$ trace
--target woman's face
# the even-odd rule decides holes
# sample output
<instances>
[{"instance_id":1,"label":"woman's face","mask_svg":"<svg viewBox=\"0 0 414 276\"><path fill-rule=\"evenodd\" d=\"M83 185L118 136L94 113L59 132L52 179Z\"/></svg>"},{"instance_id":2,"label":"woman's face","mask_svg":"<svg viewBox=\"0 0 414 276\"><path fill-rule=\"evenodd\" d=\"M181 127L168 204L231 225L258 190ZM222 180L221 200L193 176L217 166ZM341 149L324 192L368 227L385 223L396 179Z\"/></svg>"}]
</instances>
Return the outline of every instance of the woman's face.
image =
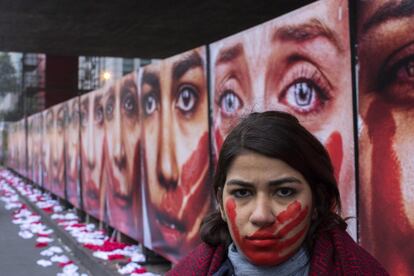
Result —
<instances>
[{"instance_id":1,"label":"woman's face","mask_svg":"<svg viewBox=\"0 0 414 276\"><path fill-rule=\"evenodd\" d=\"M263 266L270 266L278 264L287 259L295 253L303 242L310 226L313 207L312 200L312 192L310 186L301 174L281 160L271 158L252 152L247 152L236 157L228 171L223 191L221 210L222 216L228 225L232 239L239 251L253 264Z\"/></svg>"},{"instance_id":2,"label":"woman's face","mask_svg":"<svg viewBox=\"0 0 414 276\"><path fill-rule=\"evenodd\" d=\"M149 197L150 210L154 213L150 214L150 224L153 237L153 245L157 246L155 241L160 241L169 254L184 254L194 247L198 240L198 230L202 219L210 207L209 185L207 185L209 164L207 87L204 66L204 49L200 48L165 60L158 64L148 66L143 69L141 84L141 98L145 141L144 154L147 182L146 190Z\"/></svg>"},{"instance_id":3,"label":"woman's face","mask_svg":"<svg viewBox=\"0 0 414 276\"><path fill-rule=\"evenodd\" d=\"M223 141L237 120L243 115L254 111L277 110L288 112L296 116L304 126L316 136L327 147L335 169L335 175L340 187L345 215L355 215L353 143L351 71L348 29L348 18L347 1L319 1L307 7L246 32L213 44L211 54L212 58L214 99L214 130L216 149L218 153Z\"/></svg>"},{"instance_id":4,"label":"woman's face","mask_svg":"<svg viewBox=\"0 0 414 276\"><path fill-rule=\"evenodd\" d=\"M66 138L67 138L66 143L67 147L66 154L66 164L67 186L67 192L70 202L78 206L77 192L78 194L78 186L77 186L79 175L78 170L79 158L79 99L77 96L76 98L68 102L68 112Z\"/></svg>"},{"instance_id":5,"label":"woman's face","mask_svg":"<svg viewBox=\"0 0 414 276\"><path fill-rule=\"evenodd\" d=\"M102 170L104 159L103 149L104 137L104 111L102 98L103 90L98 90L81 97L80 109L81 119L81 144L82 174L83 196L86 210L99 218L102 205L102 181Z\"/></svg>"},{"instance_id":6,"label":"woman's face","mask_svg":"<svg viewBox=\"0 0 414 276\"><path fill-rule=\"evenodd\" d=\"M65 130L65 112L67 112L67 106L63 104L52 107L53 113L53 117L51 129L51 164L52 186L52 190L58 195L62 197L64 196L64 189L65 185L64 172L65 164L64 157L65 159L64 152Z\"/></svg>"},{"instance_id":7,"label":"woman's face","mask_svg":"<svg viewBox=\"0 0 414 276\"><path fill-rule=\"evenodd\" d=\"M135 228L134 221L131 217L131 212L135 212L134 218L140 210L137 200L141 192L139 188L140 180L140 134L141 130L140 125L138 95L135 80L135 72L123 78L106 92L104 98L104 104L106 136L108 154L107 163L108 177L109 177L107 194L108 202L108 212L111 222L117 224L122 230L130 232Z\"/></svg>"},{"instance_id":8,"label":"woman's face","mask_svg":"<svg viewBox=\"0 0 414 276\"><path fill-rule=\"evenodd\" d=\"M414 270L412 263L412 257L414 253L414 246L398 246L410 239L414 233L414 165L413 161L414 147L412 140L414 133L412 125L414 118L414 23L414 6L412 1L383 1L359 1L358 14L358 58L360 63L359 80L359 110L362 128L360 135L360 154L361 194L367 200L361 201L361 241L393 274L412 274ZM386 235L387 241L383 239Z\"/></svg>"}]
</instances>

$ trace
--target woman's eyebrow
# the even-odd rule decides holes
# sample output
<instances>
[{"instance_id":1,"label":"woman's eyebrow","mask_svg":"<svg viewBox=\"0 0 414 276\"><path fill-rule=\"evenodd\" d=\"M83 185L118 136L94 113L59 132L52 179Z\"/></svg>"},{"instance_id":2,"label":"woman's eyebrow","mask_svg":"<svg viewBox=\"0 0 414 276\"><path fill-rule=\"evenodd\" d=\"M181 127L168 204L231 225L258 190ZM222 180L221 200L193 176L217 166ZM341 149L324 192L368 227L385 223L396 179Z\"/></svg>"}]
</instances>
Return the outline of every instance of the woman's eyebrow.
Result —
<instances>
[{"instance_id":1,"label":"woman's eyebrow","mask_svg":"<svg viewBox=\"0 0 414 276\"><path fill-rule=\"evenodd\" d=\"M295 183L302 184L303 182L297 178L293 177L284 177L282 178L268 181L268 185L271 186L277 186L288 183ZM228 181L226 181L226 185L231 186L236 186L251 187L256 186L252 183L244 180L236 179L231 179Z\"/></svg>"},{"instance_id":2,"label":"woman's eyebrow","mask_svg":"<svg viewBox=\"0 0 414 276\"><path fill-rule=\"evenodd\" d=\"M227 180L225 184L229 186L238 186L249 187L253 187L254 185L250 182L238 179L232 179L228 181Z\"/></svg>"},{"instance_id":3,"label":"woman's eyebrow","mask_svg":"<svg viewBox=\"0 0 414 276\"><path fill-rule=\"evenodd\" d=\"M268 184L271 186L277 186L288 183L295 183L302 184L303 182L297 178L293 177L285 177L278 179L269 181Z\"/></svg>"},{"instance_id":4,"label":"woman's eyebrow","mask_svg":"<svg viewBox=\"0 0 414 276\"><path fill-rule=\"evenodd\" d=\"M411 0L404 0L399 3L392 2L386 3L379 7L373 14L363 25L362 29L362 33L366 33L371 29L380 25L390 20L395 19L400 19L406 17L410 17L414 15L414 2Z\"/></svg>"},{"instance_id":5,"label":"woman's eyebrow","mask_svg":"<svg viewBox=\"0 0 414 276\"><path fill-rule=\"evenodd\" d=\"M227 63L231 62L241 56L244 55L244 49L242 44L240 43L235 43L237 44L221 49L218 55L216 60L215 65L216 66L222 63Z\"/></svg>"},{"instance_id":6,"label":"woman's eyebrow","mask_svg":"<svg viewBox=\"0 0 414 276\"><path fill-rule=\"evenodd\" d=\"M172 67L172 78L176 81L180 79L187 71L195 67L202 67L203 65L203 61L201 57L198 53L198 52L193 51L192 53L179 60L175 62L174 63Z\"/></svg>"},{"instance_id":7,"label":"woman's eyebrow","mask_svg":"<svg viewBox=\"0 0 414 276\"><path fill-rule=\"evenodd\" d=\"M273 42L278 41L289 42L302 43L306 41L314 39L318 37L323 37L329 40L331 43L339 52L343 52L344 50L337 35L334 30L331 29L319 20L320 19L313 18L303 23L299 24L284 25L280 27L277 27L273 34L272 39Z\"/></svg>"}]
</instances>

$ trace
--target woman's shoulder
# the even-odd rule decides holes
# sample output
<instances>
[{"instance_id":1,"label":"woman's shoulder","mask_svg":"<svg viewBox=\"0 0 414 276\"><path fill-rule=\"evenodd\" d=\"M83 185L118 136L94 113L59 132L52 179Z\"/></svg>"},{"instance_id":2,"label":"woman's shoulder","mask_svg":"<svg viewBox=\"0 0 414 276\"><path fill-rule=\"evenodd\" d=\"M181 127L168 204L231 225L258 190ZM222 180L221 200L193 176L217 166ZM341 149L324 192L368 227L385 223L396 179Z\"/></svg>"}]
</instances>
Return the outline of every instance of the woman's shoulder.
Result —
<instances>
[{"instance_id":1,"label":"woman's shoulder","mask_svg":"<svg viewBox=\"0 0 414 276\"><path fill-rule=\"evenodd\" d=\"M332 229L318 233L311 256L311 262L310 275L319 275L325 273L347 275L358 275L362 274L373 275L389 275L379 262L364 249L355 242L347 232L339 227L334 227Z\"/></svg>"},{"instance_id":2,"label":"woman's shoulder","mask_svg":"<svg viewBox=\"0 0 414 276\"><path fill-rule=\"evenodd\" d=\"M212 275L216 271L217 271L225 259L226 253L225 247L223 245L213 246L203 242L199 245L171 269L166 275L172 276L175 275L183 276L184 275Z\"/></svg>"}]
</instances>

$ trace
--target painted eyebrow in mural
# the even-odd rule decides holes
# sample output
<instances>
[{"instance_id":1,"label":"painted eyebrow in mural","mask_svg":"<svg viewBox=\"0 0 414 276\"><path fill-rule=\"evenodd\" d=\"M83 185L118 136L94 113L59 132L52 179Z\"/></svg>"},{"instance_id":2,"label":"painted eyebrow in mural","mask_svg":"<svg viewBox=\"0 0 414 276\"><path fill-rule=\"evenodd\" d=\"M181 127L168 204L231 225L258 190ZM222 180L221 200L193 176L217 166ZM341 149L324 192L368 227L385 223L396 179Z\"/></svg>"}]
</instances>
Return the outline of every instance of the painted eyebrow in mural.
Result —
<instances>
[{"instance_id":1,"label":"painted eyebrow in mural","mask_svg":"<svg viewBox=\"0 0 414 276\"><path fill-rule=\"evenodd\" d=\"M237 43L237 44L223 49L219 52L215 66L221 63L225 63L230 62L235 59L243 55L244 54L244 50L243 47L241 43Z\"/></svg>"},{"instance_id":2,"label":"painted eyebrow in mural","mask_svg":"<svg viewBox=\"0 0 414 276\"><path fill-rule=\"evenodd\" d=\"M94 100L94 104L95 106L99 104L100 103L102 99L102 95L98 95L96 96L95 96Z\"/></svg>"},{"instance_id":3,"label":"painted eyebrow in mural","mask_svg":"<svg viewBox=\"0 0 414 276\"><path fill-rule=\"evenodd\" d=\"M294 42L299 43L319 37L323 37L329 40L335 47L340 53L344 51L342 47L339 39L335 32L319 20L314 18L306 22L301 24L295 25L286 25L276 29L272 37L273 42L277 41Z\"/></svg>"},{"instance_id":4,"label":"painted eyebrow in mural","mask_svg":"<svg viewBox=\"0 0 414 276\"><path fill-rule=\"evenodd\" d=\"M160 90L160 85L159 78L157 74L153 72L149 72L145 70L144 71L142 77L142 84L147 84L149 85L154 89L158 91Z\"/></svg>"},{"instance_id":5,"label":"painted eyebrow in mural","mask_svg":"<svg viewBox=\"0 0 414 276\"><path fill-rule=\"evenodd\" d=\"M363 25L362 29L362 33L366 33L372 28L376 27L384 23L389 20L396 19L413 16L414 14L414 2L411 0L404 0L399 3L391 2L385 4L379 7L375 12Z\"/></svg>"},{"instance_id":6,"label":"painted eyebrow in mural","mask_svg":"<svg viewBox=\"0 0 414 276\"><path fill-rule=\"evenodd\" d=\"M124 99L125 95L126 97L130 91L132 92L136 92L136 88L135 84L133 80L127 79L123 84L121 88L121 99Z\"/></svg>"},{"instance_id":7,"label":"painted eyebrow in mural","mask_svg":"<svg viewBox=\"0 0 414 276\"><path fill-rule=\"evenodd\" d=\"M173 79L177 81L178 80L189 70L195 67L201 67L203 63L201 58L199 54L196 52L192 52L190 55L186 56L178 61L174 62L172 69L172 75Z\"/></svg>"},{"instance_id":8,"label":"painted eyebrow in mural","mask_svg":"<svg viewBox=\"0 0 414 276\"><path fill-rule=\"evenodd\" d=\"M296 183L300 184L303 182L298 179L294 177L285 177L278 179L269 181L268 184L270 186L279 186L283 184L292 183ZM247 181L236 179L232 179L227 182L226 181L226 185L232 186L233 185L238 186L249 187L253 187L255 186L251 183Z\"/></svg>"},{"instance_id":9,"label":"painted eyebrow in mural","mask_svg":"<svg viewBox=\"0 0 414 276\"><path fill-rule=\"evenodd\" d=\"M89 97L88 97L84 99L83 99L81 104L83 109L87 111L89 110Z\"/></svg>"}]
</instances>

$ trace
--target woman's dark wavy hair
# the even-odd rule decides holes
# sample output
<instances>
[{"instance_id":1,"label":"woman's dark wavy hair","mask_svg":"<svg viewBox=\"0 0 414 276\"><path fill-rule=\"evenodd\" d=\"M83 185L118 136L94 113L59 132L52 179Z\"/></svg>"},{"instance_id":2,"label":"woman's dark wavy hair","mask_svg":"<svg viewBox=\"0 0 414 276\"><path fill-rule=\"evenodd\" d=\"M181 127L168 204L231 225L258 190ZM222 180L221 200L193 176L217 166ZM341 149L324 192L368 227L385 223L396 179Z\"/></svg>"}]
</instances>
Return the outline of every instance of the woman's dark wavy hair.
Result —
<instances>
[{"instance_id":1,"label":"woman's dark wavy hair","mask_svg":"<svg viewBox=\"0 0 414 276\"><path fill-rule=\"evenodd\" d=\"M332 164L327 152L321 143L307 130L303 127L295 117L287 113L275 111L268 111L261 113L252 113L243 119L230 133L225 140L220 152L213 183L216 200L222 206L222 194L226 180L227 173L232 163L238 155L251 151L271 158L280 159L301 173L310 185L312 191L314 208L316 213L313 217L310 228L304 242L308 249L312 247L316 232L328 230L337 225L343 229L347 227L346 222L339 215L341 210L340 195L335 178ZM201 239L208 244L215 246L221 244L228 245L232 242L227 223L221 218L220 211L216 210L204 219L201 226Z\"/></svg>"}]
</instances>

